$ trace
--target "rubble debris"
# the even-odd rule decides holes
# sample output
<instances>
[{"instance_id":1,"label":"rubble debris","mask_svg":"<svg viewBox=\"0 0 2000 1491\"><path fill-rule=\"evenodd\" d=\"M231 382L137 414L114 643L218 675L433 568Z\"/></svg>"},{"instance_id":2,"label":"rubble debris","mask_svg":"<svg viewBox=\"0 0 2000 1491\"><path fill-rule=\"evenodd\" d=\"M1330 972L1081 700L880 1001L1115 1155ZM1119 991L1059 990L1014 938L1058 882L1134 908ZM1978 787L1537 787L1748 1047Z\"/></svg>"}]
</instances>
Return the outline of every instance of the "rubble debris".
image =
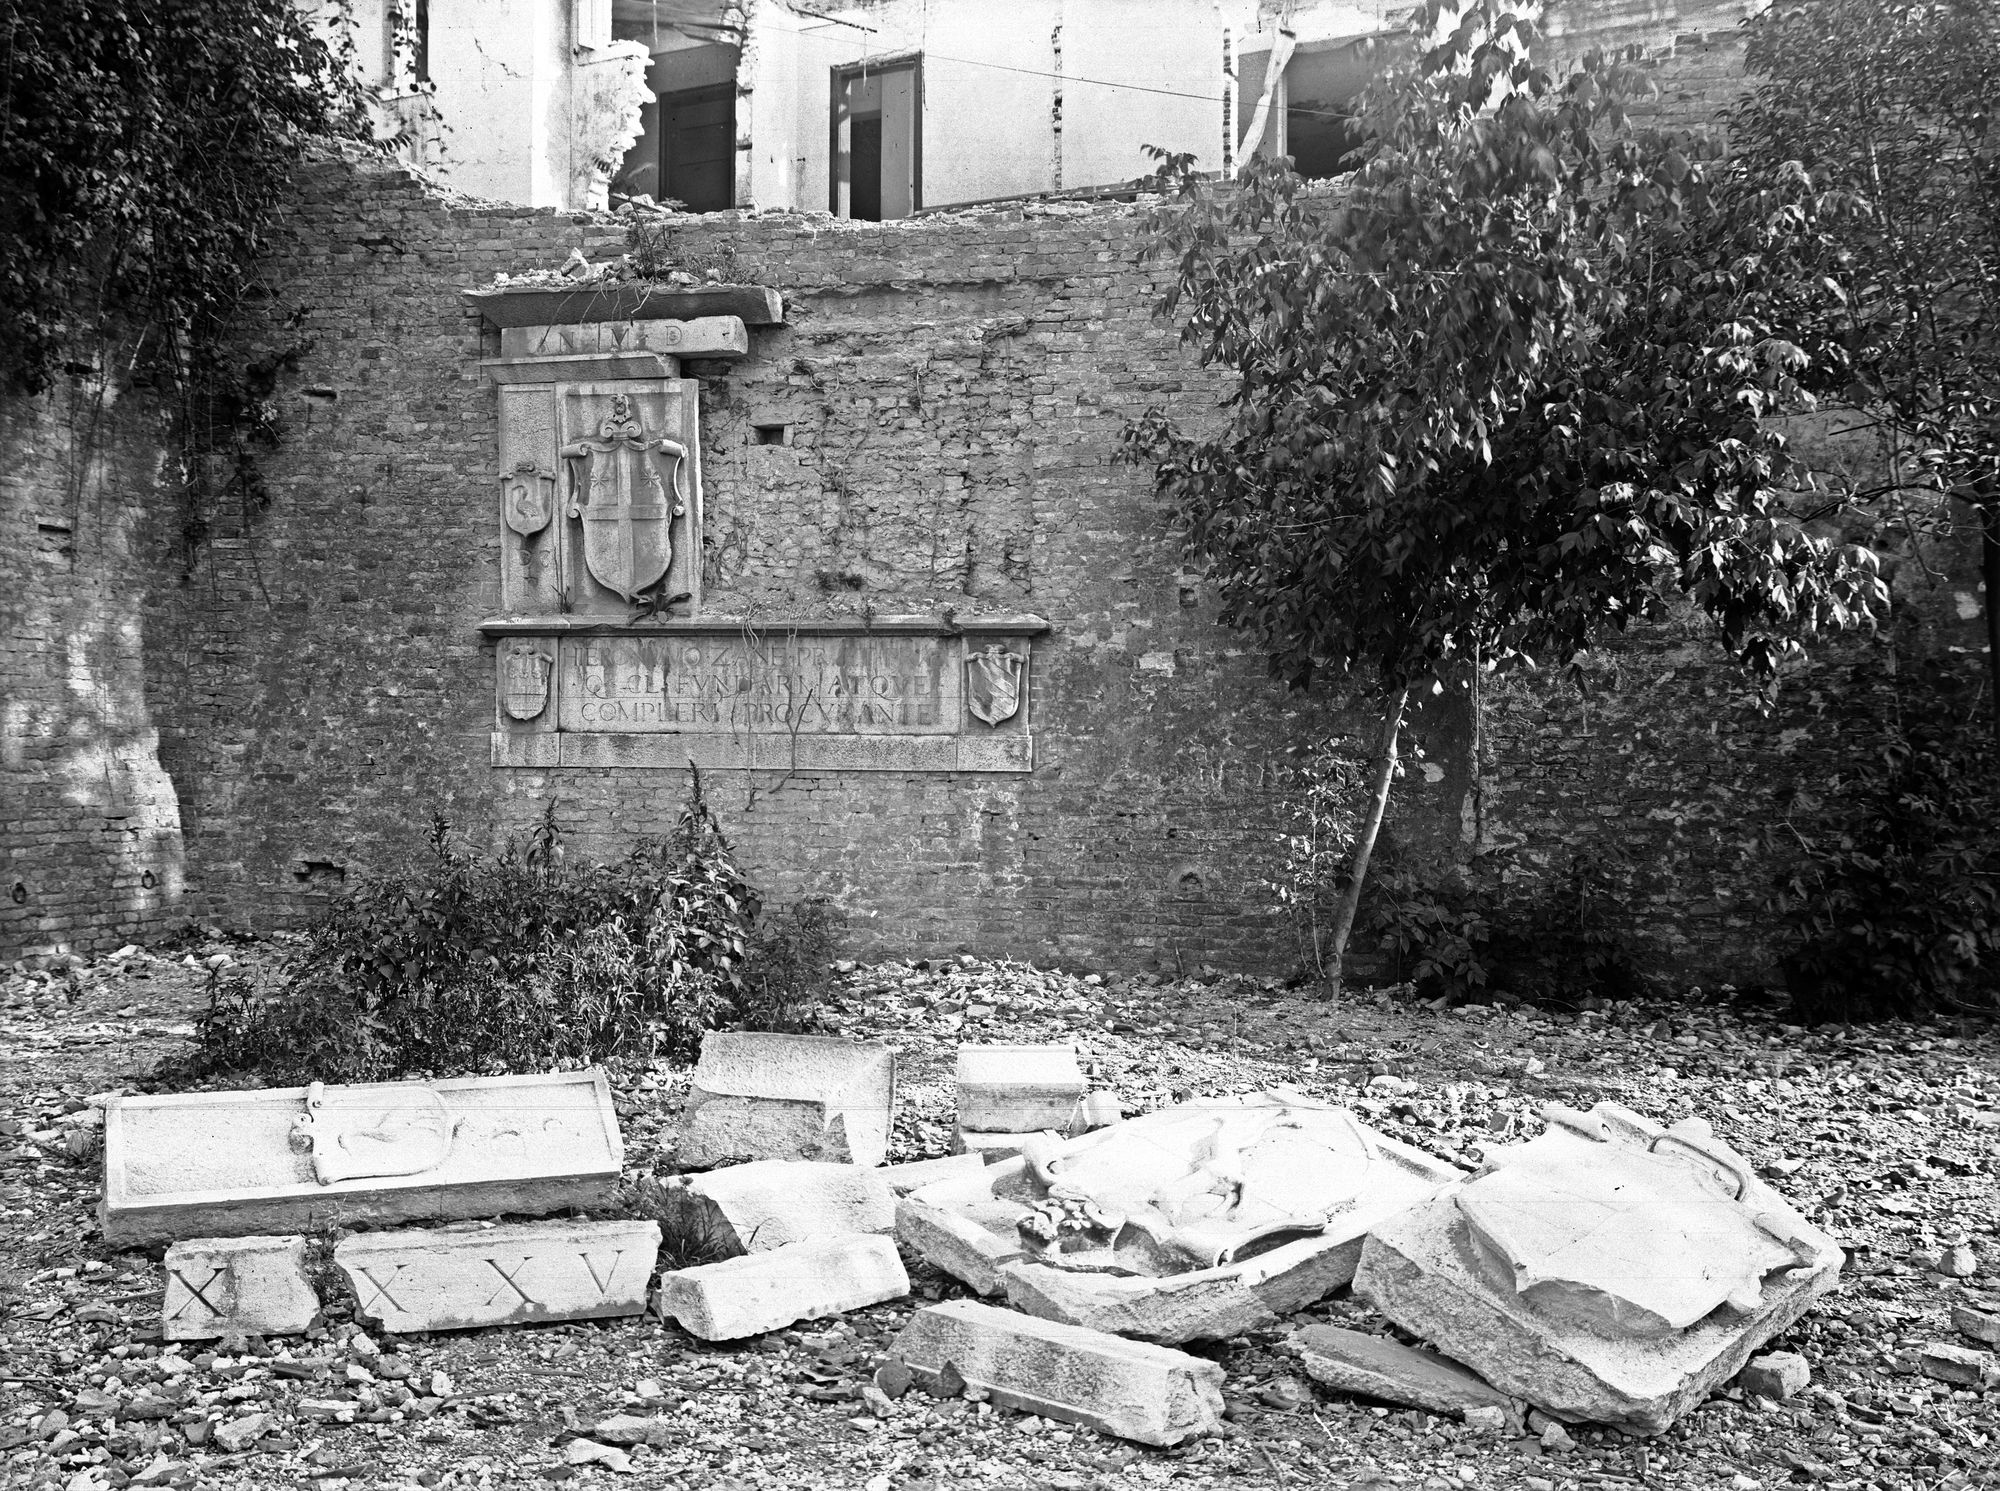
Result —
<instances>
[{"instance_id":1,"label":"rubble debris","mask_svg":"<svg viewBox=\"0 0 2000 1491\"><path fill-rule=\"evenodd\" d=\"M1802 1355L1791 1352L1774 1352L1753 1357L1737 1377L1738 1385L1745 1391L1773 1399L1787 1399L1804 1390L1811 1381L1811 1367Z\"/></svg>"},{"instance_id":2,"label":"rubble debris","mask_svg":"<svg viewBox=\"0 0 2000 1491\"><path fill-rule=\"evenodd\" d=\"M1349 1282L1368 1226L1459 1178L1461 1171L1368 1129L1346 1111L1289 1093L1187 1102L1065 1142L1046 1135L1029 1145L1021 1158L915 1192L898 1205L898 1234L908 1245L982 1294L1005 1291L1011 1304L1044 1318L1164 1343L1226 1338L1264 1327Z\"/></svg>"},{"instance_id":3,"label":"rubble debris","mask_svg":"<svg viewBox=\"0 0 2000 1491\"><path fill-rule=\"evenodd\" d=\"M834 1162L769 1160L752 1162L685 1177L665 1188L692 1225L728 1255L756 1252L832 1235L891 1233L895 1228L896 1197L880 1171Z\"/></svg>"},{"instance_id":4,"label":"rubble debris","mask_svg":"<svg viewBox=\"0 0 2000 1491\"><path fill-rule=\"evenodd\" d=\"M1089 1089L1072 1045L959 1045L955 1069L958 1123L962 1131L985 1134L1065 1131L1070 1127Z\"/></svg>"},{"instance_id":5,"label":"rubble debris","mask_svg":"<svg viewBox=\"0 0 2000 1491\"><path fill-rule=\"evenodd\" d=\"M394 1332L449 1330L556 1320L610 1318L643 1313L660 1240L659 1224L651 1221L564 1222L554 1221L454 1229L411 1229L356 1235L336 1244L332 1258L353 1289L358 1315Z\"/></svg>"},{"instance_id":6,"label":"rubble debris","mask_svg":"<svg viewBox=\"0 0 2000 1491\"><path fill-rule=\"evenodd\" d=\"M2000 1345L2000 1313L1979 1309L1964 1305L1953 1305L1951 1313L1953 1327L1969 1338L1991 1345Z\"/></svg>"},{"instance_id":7,"label":"rubble debris","mask_svg":"<svg viewBox=\"0 0 2000 1491\"><path fill-rule=\"evenodd\" d=\"M164 1258L166 1279L161 1311L161 1335L166 1340L205 1340L231 1336L303 1334L312 1324L322 1305L305 1271L306 1239L301 1235L188 1240L171 1245Z\"/></svg>"},{"instance_id":8,"label":"rubble debris","mask_svg":"<svg viewBox=\"0 0 2000 1491\"><path fill-rule=\"evenodd\" d=\"M1470 1370L1434 1352L1378 1336L1332 1326L1313 1325L1294 1331L1283 1345L1297 1355L1306 1373L1321 1386L1340 1392L1449 1415L1467 1415L1470 1411L1490 1408L1506 1413L1516 1411L1514 1402Z\"/></svg>"},{"instance_id":9,"label":"rubble debris","mask_svg":"<svg viewBox=\"0 0 2000 1491\"><path fill-rule=\"evenodd\" d=\"M106 1107L102 1227L107 1243L124 1248L188 1238L276 1234L303 1230L337 1211L343 1222L457 1219L509 1213L527 1215L607 1205L618 1183L624 1153L607 1081L596 1068L579 1072L450 1080L113 1098Z\"/></svg>"},{"instance_id":10,"label":"rubble debris","mask_svg":"<svg viewBox=\"0 0 2000 1491\"><path fill-rule=\"evenodd\" d=\"M768 1159L819 1160L878 1166L885 1160L895 1095L894 1054L887 1044L798 1035L711 1031L705 1036L687 1104L676 1158L684 1167L700 1169L737 1162Z\"/></svg>"},{"instance_id":11,"label":"rubble debris","mask_svg":"<svg viewBox=\"0 0 2000 1491\"><path fill-rule=\"evenodd\" d=\"M920 1309L891 1345L890 1354L908 1366L917 1385L937 1397L968 1389L982 1392L1001 1405L1155 1446L1172 1446L1217 1429L1222 1409L1223 1368L1180 1351L1023 1315L973 1301L959 1300Z\"/></svg>"},{"instance_id":12,"label":"rubble debris","mask_svg":"<svg viewBox=\"0 0 2000 1491\"><path fill-rule=\"evenodd\" d=\"M761 1334L799 1321L837 1314L908 1295L911 1286L891 1238L878 1236L839 1236L794 1244L663 1274L655 1299L657 1312L703 1340L723 1341Z\"/></svg>"},{"instance_id":13,"label":"rubble debris","mask_svg":"<svg viewBox=\"0 0 2000 1491\"><path fill-rule=\"evenodd\" d=\"M1392 1321L1469 1365L1499 1390L1524 1398L1563 1420L1607 1423L1641 1434L1658 1433L1740 1369L1755 1349L1797 1319L1838 1278L1843 1252L1766 1185L1697 1119L1666 1128L1614 1103L1600 1103L1587 1114L1552 1105L1543 1113L1550 1126L1538 1139L1494 1153L1477 1177L1377 1225L1364 1247L1353 1289Z\"/></svg>"}]
</instances>

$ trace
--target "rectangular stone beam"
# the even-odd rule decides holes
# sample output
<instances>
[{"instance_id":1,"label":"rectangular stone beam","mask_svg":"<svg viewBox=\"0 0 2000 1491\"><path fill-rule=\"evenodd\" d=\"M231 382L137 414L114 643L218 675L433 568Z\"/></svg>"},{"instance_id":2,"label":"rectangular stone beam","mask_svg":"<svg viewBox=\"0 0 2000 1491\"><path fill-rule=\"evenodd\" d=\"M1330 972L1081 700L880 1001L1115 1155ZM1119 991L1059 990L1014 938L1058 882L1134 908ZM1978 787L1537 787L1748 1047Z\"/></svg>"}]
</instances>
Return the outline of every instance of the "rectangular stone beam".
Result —
<instances>
[{"instance_id":1,"label":"rectangular stone beam","mask_svg":"<svg viewBox=\"0 0 2000 1491\"><path fill-rule=\"evenodd\" d=\"M743 320L735 315L683 320L608 321L560 325L508 327L502 330L501 351L503 359L542 358L579 355L646 352L671 357L731 358L749 355L749 332Z\"/></svg>"},{"instance_id":2,"label":"rectangular stone beam","mask_svg":"<svg viewBox=\"0 0 2000 1491\"><path fill-rule=\"evenodd\" d=\"M751 326L776 325L783 319L781 298L776 290L758 286L707 286L678 288L630 282L551 286L506 287L461 293L461 300L499 328L606 321L664 319L685 321L711 317L734 316Z\"/></svg>"},{"instance_id":3,"label":"rectangular stone beam","mask_svg":"<svg viewBox=\"0 0 2000 1491\"><path fill-rule=\"evenodd\" d=\"M661 1237L657 1222L616 1221L591 1223L542 1222L456 1230L404 1230L353 1236L336 1245L333 1258L353 1289L359 1314L394 1332L448 1330L570 1319L608 1318L642 1313Z\"/></svg>"}]
</instances>

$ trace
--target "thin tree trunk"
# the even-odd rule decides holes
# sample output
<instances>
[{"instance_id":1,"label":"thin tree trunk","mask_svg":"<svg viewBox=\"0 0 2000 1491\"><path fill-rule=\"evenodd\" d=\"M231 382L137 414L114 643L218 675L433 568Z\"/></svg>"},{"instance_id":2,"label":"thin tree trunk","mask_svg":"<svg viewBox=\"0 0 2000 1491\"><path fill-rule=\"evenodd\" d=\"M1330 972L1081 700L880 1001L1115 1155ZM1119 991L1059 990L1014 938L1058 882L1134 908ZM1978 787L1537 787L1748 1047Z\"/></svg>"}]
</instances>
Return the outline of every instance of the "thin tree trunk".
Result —
<instances>
[{"instance_id":1,"label":"thin tree trunk","mask_svg":"<svg viewBox=\"0 0 2000 1491\"><path fill-rule=\"evenodd\" d=\"M2000 746L2000 503L1993 503L1978 509L1982 531L1981 569L1984 589L1984 615L1987 637L1989 674L1996 744Z\"/></svg>"},{"instance_id":2,"label":"thin tree trunk","mask_svg":"<svg viewBox=\"0 0 2000 1491\"><path fill-rule=\"evenodd\" d=\"M1368 804L1348 883L1337 905L1328 935L1331 945L1325 960L1326 976L1335 994L1341 993L1345 948L1349 940L1372 853L1385 814L1398 757L1398 739L1409 693L1407 685L1393 696L1383 714Z\"/></svg>"}]
</instances>

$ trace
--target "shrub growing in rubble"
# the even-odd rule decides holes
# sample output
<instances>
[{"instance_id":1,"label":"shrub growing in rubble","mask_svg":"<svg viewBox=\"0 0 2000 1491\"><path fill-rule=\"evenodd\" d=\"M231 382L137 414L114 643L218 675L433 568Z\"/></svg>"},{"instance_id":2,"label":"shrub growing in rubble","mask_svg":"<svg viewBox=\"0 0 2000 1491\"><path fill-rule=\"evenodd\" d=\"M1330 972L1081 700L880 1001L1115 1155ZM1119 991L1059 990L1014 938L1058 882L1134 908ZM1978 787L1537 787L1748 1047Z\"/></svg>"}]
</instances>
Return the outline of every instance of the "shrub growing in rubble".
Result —
<instances>
[{"instance_id":1,"label":"shrub growing in rubble","mask_svg":"<svg viewBox=\"0 0 2000 1491\"><path fill-rule=\"evenodd\" d=\"M445 1074L559 1066L612 1056L690 1055L704 1031L733 1013L756 1028L775 1017L802 1029L826 977L821 956L817 983L798 956L777 955L765 971L752 958L761 906L701 794L698 777L687 807L667 839L643 841L613 865L575 863L564 854L552 808L525 844L510 844L491 857L454 845L442 817L431 826L429 865L411 880L371 880L339 900L312 926L268 992L240 975L217 978L197 1034L200 1064L206 1070L258 1068L274 1080L368 1081L415 1073ZM830 949L826 938L810 946L768 931L764 940L820 956Z\"/></svg>"}]
</instances>

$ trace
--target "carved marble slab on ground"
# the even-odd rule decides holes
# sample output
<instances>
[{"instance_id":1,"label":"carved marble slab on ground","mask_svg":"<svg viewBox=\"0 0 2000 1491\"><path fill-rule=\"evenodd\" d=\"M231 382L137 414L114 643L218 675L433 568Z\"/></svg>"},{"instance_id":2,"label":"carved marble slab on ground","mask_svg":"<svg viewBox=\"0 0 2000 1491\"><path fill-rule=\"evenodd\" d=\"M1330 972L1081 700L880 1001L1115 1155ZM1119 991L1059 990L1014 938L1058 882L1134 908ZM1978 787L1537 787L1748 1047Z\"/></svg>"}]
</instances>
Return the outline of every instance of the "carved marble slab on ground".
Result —
<instances>
[{"instance_id":1,"label":"carved marble slab on ground","mask_svg":"<svg viewBox=\"0 0 2000 1491\"><path fill-rule=\"evenodd\" d=\"M548 1321L618 1317L643 1313L660 1240L660 1226L654 1221L549 1222L366 1233L344 1239L334 1248L334 1261L352 1286L358 1313L392 1332L448 1330Z\"/></svg>"},{"instance_id":2,"label":"carved marble slab on ground","mask_svg":"<svg viewBox=\"0 0 2000 1491\"><path fill-rule=\"evenodd\" d=\"M1089 1088L1072 1045L961 1045L956 1058L957 1115L960 1129L980 1133L1016 1133L1068 1129Z\"/></svg>"},{"instance_id":3,"label":"carved marble slab on ground","mask_svg":"<svg viewBox=\"0 0 2000 1491\"><path fill-rule=\"evenodd\" d=\"M165 1254L166 1281L161 1313L161 1333L166 1340L207 1340L229 1335L276 1335L302 1333L310 1327L321 1305L305 1271L306 1240L300 1235L200 1239L175 1243Z\"/></svg>"},{"instance_id":4,"label":"carved marble slab on ground","mask_svg":"<svg viewBox=\"0 0 2000 1491\"><path fill-rule=\"evenodd\" d=\"M1002 1405L1157 1446L1171 1446L1218 1429L1224 1369L1213 1363L1166 1347L1124 1340L1099 1332L1026 1316L964 1299L920 1309L891 1345L889 1354L907 1364L918 1386L937 1396L951 1396L969 1387L981 1389Z\"/></svg>"},{"instance_id":5,"label":"carved marble slab on ground","mask_svg":"<svg viewBox=\"0 0 2000 1491\"><path fill-rule=\"evenodd\" d=\"M831 1236L892 1233L895 1223L895 1196L881 1171L843 1163L804 1161L756 1161L678 1179L666 1188L689 1227L732 1255L766 1251L793 1243Z\"/></svg>"},{"instance_id":6,"label":"carved marble slab on ground","mask_svg":"<svg viewBox=\"0 0 2000 1491\"><path fill-rule=\"evenodd\" d=\"M1609 1423L1639 1433L1658 1433L1737 1372L1759 1346L1790 1324L1836 1282L1843 1255L1697 1119L1666 1128L1615 1104L1601 1103L1587 1114L1551 1106L1544 1135L1497 1155L1475 1179L1373 1229L1354 1282L1355 1290L1397 1324L1471 1367L1496 1387L1563 1419Z\"/></svg>"},{"instance_id":7,"label":"carved marble slab on ground","mask_svg":"<svg viewBox=\"0 0 2000 1491\"><path fill-rule=\"evenodd\" d=\"M909 1280L894 1243L889 1237L848 1235L788 1244L783 1247L664 1274L657 1295L658 1312L699 1338L710 1341L743 1339L801 1321L861 1308L908 1295Z\"/></svg>"},{"instance_id":8,"label":"carved marble slab on ground","mask_svg":"<svg viewBox=\"0 0 2000 1491\"><path fill-rule=\"evenodd\" d=\"M885 1159L895 1096L894 1052L886 1044L821 1037L743 1032L710 1032L704 1039L685 1111L676 1158L683 1167L701 1168L759 1159L826 1160L876 1167Z\"/></svg>"},{"instance_id":9,"label":"carved marble slab on ground","mask_svg":"<svg viewBox=\"0 0 2000 1491\"><path fill-rule=\"evenodd\" d=\"M443 1220L507 1213L533 1215L606 1203L617 1185L623 1148L605 1077L594 1069L570 1073L117 1098L108 1105L105 1122L103 1228L106 1241L122 1247L186 1238L286 1232L360 1222Z\"/></svg>"},{"instance_id":10,"label":"carved marble slab on ground","mask_svg":"<svg viewBox=\"0 0 2000 1491\"><path fill-rule=\"evenodd\" d=\"M1462 1177L1456 1168L1365 1127L1346 1111L1287 1092L1186 1103L1062 1142L1045 1135L1020 1158L914 1192L899 1204L898 1233L905 1243L982 1294L1004 1291L1010 1303L1040 1317L1160 1342L1224 1339L1263 1327L1349 1282L1367 1229Z\"/></svg>"},{"instance_id":11,"label":"carved marble slab on ground","mask_svg":"<svg viewBox=\"0 0 2000 1491\"><path fill-rule=\"evenodd\" d=\"M1405 1345L1389 1338L1336 1327L1315 1325L1296 1330L1284 1343L1314 1381L1332 1390L1457 1416L1469 1408L1496 1407L1512 1413L1518 1405L1470 1370L1429 1350Z\"/></svg>"}]
</instances>

